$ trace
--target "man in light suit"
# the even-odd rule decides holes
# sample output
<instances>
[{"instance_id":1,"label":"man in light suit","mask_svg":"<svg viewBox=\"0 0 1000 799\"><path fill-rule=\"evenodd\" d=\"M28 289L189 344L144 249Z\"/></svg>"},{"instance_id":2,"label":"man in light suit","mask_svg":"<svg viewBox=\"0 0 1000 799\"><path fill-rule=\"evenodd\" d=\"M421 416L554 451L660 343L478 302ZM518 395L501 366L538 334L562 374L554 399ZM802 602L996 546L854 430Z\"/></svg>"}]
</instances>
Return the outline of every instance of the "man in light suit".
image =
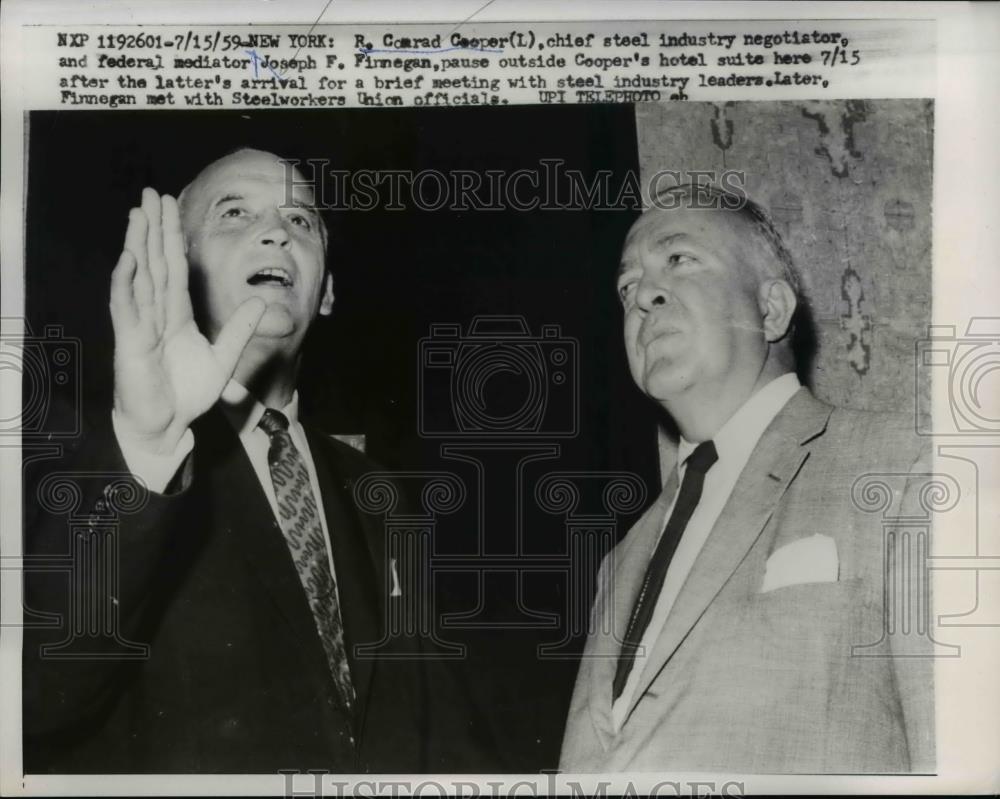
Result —
<instances>
[{"instance_id":1,"label":"man in light suit","mask_svg":"<svg viewBox=\"0 0 1000 799\"><path fill-rule=\"evenodd\" d=\"M31 556L60 558L110 527L119 567L117 589L80 561L75 578L87 580L79 594L118 622L114 634L88 644L87 657L72 657L74 615L89 612L71 603L72 587L65 573L26 573L26 605L62 619L60 627L30 627L24 642L24 725L26 772L173 772L272 773L285 770L414 772L428 767L424 676L411 661L360 656L357 647L383 641L389 603L401 601L396 567L386 556L383 525L355 507L351 486L375 466L359 452L299 423L297 381L303 341L317 316L331 313L334 287L326 261L327 234L308 183L273 154L244 148L208 165L176 200L148 188L130 215L124 249L111 277L110 305L115 337L115 395L106 430L94 430L64 468L70 482L79 479L79 511L92 513L89 530L70 532L65 515L42 509L27 526L26 550ZM120 498L149 492L146 503L122 510ZM149 646L147 657L129 659L139 645Z\"/></svg>"},{"instance_id":2,"label":"man in light suit","mask_svg":"<svg viewBox=\"0 0 1000 799\"><path fill-rule=\"evenodd\" d=\"M882 520L852 502L852 485L865 473L917 475L927 472L927 451L915 438L909 417L834 409L799 385L791 343L800 287L792 259L766 214L755 203L719 190L679 185L665 193L633 226L626 240L618 278L628 361L637 386L669 412L680 433L677 467L668 474L663 493L605 560L565 731L560 767L569 772L700 770L736 772L908 772L934 769L932 661L910 635L904 651L893 651L900 638L887 635ZM925 583L908 596L925 611L929 602ZM913 499L901 490L891 499L894 512Z\"/></svg>"}]
</instances>

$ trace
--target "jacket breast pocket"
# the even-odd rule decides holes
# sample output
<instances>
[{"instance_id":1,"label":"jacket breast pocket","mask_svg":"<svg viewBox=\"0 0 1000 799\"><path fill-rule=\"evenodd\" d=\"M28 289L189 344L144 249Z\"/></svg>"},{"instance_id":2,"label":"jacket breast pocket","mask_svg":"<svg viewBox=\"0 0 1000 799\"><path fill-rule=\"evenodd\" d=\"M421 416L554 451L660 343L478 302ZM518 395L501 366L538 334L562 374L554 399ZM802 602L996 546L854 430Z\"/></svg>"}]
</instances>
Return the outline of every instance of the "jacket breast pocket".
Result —
<instances>
[{"instance_id":1,"label":"jacket breast pocket","mask_svg":"<svg viewBox=\"0 0 1000 799\"><path fill-rule=\"evenodd\" d=\"M801 583L751 595L746 605L745 625L759 640L759 645L767 649L761 655L784 656L799 660L803 658L833 658L850 655L851 646L867 643L880 617L872 602L867 584L862 579L847 579L834 582Z\"/></svg>"}]
</instances>

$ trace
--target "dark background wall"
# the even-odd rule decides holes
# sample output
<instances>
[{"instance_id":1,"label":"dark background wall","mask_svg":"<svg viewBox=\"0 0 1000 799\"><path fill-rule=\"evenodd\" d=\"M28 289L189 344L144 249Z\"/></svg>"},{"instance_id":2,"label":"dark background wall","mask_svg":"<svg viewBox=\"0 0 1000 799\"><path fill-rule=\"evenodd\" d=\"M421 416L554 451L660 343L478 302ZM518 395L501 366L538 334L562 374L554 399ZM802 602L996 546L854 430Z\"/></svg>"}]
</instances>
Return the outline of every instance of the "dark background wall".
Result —
<instances>
[{"instance_id":1,"label":"dark background wall","mask_svg":"<svg viewBox=\"0 0 1000 799\"><path fill-rule=\"evenodd\" d=\"M419 341L435 323L458 323L464 332L477 314L522 316L533 336L545 325L559 325L562 337L576 341L579 415L577 435L558 439L546 436L547 425L566 419L565 394L552 391L549 421L530 442L558 445L558 454L525 467L523 495L548 471L635 472L653 497L658 490L654 411L633 386L625 365L614 277L622 240L637 210L393 211L341 212L330 216L335 232L328 259L337 283L333 318L320 320L308 342L300 387L304 412L330 433L364 434L368 452L393 470L451 470L470 487L470 503L440 523L433 542L438 555L470 553L480 532L490 552L519 551L540 557L566 550L564 520L530 505L522 509L523 541L514 542L516 498L510 459L485 464L487 498L472 502L477 477L474 465L443 456L440 440L420 436L417 414L422 402L441 408L452 402L445 383L418 402ZM328 158L337 169L540 170L541 159L560 159L590 182L597 170L610 170L612 187L638 171L635 118L632 107L592 107L241 113L32 113L29 122L26 288L28 324L37 335L49 324L80 340L80 405L68 386L54 386L43 429L62 430L79 407L87 426L106 422L110 411L112 335L107 310L108 277L121 249L128 213L146 184L173 195L207 163L240 145L262 148L290 158ZM517 583L502 575L479 584L476 574L444 574L434 585L439 612L476 611L478 626L450 627L444 637L467 647L465 658L450 665L463 701L454 723L454 757L440 770L529 771L555 767L581 641L580 630L567 630L570 606L585 615L591 596L574 595L564 574L536 572ZM525 375L505 374L485 387L497 414L517 407ZM537 647L571 637L562 658L539 658ZM42 459L27 470L27 506L30 512L32 482L55 462ZM528 628L526 617L555 613L556 627ZM585 585L597 563L588 563L569 578ZM623 535L637 514L621 515L616 535Z\"/></svg>"}]
</instances>

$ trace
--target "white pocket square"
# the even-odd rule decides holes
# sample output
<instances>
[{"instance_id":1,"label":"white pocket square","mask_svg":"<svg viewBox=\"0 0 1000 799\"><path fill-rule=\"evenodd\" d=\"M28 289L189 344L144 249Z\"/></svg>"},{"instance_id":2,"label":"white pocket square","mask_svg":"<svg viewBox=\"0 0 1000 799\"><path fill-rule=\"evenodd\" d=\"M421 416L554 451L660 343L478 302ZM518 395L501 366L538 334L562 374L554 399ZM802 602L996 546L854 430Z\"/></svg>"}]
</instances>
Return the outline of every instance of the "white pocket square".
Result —
<instances>
[{"instance_id":1,"label":"white pocket square","mask_svg":"<svg viewBox=\"0 0 1000 799\"><path fill-rule=\"evenodd\" d=\"M783 587L806 583L837 582L839 573L839 562L835 540L827 535L815 534L797 540L782 547L772 553L767 562L761 593L765 593Z\"/></svg>"}]
</instances>

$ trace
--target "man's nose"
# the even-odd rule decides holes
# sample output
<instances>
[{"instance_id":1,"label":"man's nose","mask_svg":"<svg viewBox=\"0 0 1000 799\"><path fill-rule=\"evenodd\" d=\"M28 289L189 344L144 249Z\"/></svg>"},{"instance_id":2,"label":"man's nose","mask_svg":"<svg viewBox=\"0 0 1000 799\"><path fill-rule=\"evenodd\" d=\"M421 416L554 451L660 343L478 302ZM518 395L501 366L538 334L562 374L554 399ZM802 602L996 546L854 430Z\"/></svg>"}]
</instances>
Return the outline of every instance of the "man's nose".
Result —
<instances>
[{"instance_id":1,"label":"man's nose","mask_svg":"<svg viewBox=\"0 0 1000 799\"><path fill-rule=\"evenodd\" d=\"M636 298L637 305L644 311L651 311L656 307L668 304L669 293L667 289L662 285L647 278L643 278L638 287Z\"/></svg>"},{"instance_id":2,"label":"man's nose","mask_svg":"<svg viewBox=\"0 0 1000 799\"><path fill-rule=\"evenodd\" d=\"M263 223L262 228L258 235L258 240L260 244L268 246L277 246L282 248L286 248L290 246L290 237L284 225L284 222L278 214L269 215Z\"/></svg>"}]
</instances>

